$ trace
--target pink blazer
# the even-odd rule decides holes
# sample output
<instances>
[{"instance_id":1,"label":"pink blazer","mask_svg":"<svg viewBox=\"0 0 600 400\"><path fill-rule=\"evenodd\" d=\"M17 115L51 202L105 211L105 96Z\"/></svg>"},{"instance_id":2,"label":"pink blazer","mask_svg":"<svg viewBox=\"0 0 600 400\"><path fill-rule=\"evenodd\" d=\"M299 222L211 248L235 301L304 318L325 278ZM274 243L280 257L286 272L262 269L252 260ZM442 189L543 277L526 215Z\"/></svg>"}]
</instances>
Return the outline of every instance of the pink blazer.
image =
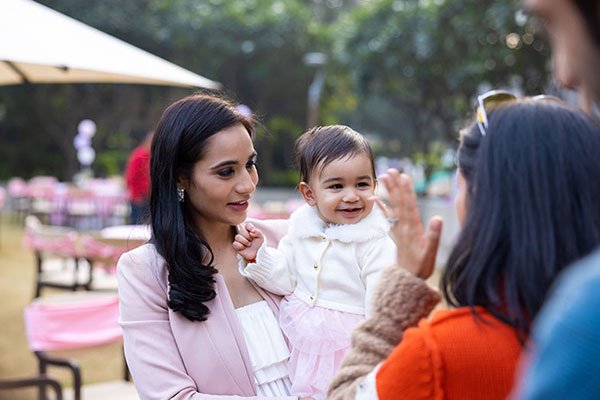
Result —
<instances>
[{"instance_id":1,"label":"pink blazer","mask_svg":"<svg viewBox=\"0 0 600 400\"><path fill-rule=\"evenodd\" d=\"M167 307L167 268L152 244L146 244L124 254L118 262L118 286L120 301L120 324L123 330L126 358L141 399L226 399L240 396L258 399L248 352L242 331L222 275L216 274L216 298L207 304L211 312L205 322L192 322ZM276 246L279 240L287 231L287 220L251 221L264 232L270 245ZM260 293L278 316L279 298L259 289ZM287 399L295 399L298 397L283 397Z\"/></svg>"}]
</instances>

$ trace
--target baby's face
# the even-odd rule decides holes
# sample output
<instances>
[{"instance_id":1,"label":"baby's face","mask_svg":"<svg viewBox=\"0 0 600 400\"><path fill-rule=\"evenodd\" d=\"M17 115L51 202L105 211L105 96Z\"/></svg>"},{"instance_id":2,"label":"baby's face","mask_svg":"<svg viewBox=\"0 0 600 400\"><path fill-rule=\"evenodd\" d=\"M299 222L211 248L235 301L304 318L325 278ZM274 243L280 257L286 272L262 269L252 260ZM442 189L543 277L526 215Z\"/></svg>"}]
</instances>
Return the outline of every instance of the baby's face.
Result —
<instances>
[{"instance_id":1,"label":"baby's face","mask_svg":"<svg viewBox=\"0 0 600 400\"><path fill-rule=\"evenodd\" d=\"M305 198L309 204L317 207L320 216L326 223L337 224L355 224L371 213L373 206L373 199L376 183L373 173L371 161L367 154L358 154L352 157L332 161L322 169L316 168L308 186L309 195L305 194Z\"/></svg>"}]
</instances>

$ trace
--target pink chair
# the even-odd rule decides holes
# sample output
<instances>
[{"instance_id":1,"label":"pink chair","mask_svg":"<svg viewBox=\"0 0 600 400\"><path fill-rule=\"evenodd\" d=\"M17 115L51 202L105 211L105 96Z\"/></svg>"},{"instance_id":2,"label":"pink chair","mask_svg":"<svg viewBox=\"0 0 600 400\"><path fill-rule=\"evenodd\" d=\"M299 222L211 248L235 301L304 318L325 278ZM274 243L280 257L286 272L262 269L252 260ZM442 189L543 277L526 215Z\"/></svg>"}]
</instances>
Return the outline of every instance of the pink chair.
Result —
<instances>
[{"instance_id":1,"label":"pink chair","mask_svg":"<svg viewBox=\"0 0 600 400\"><path fill-rule=\"evenodd\" d=\"M40 376L47 376L49 366L66 368L71 371L73 386L63 390L66 398L77 400L86 399L101 399L120 400L139 399L130 378L125 361L123 379L93 384L83 384L81 368L75 360L61 358L48 354L53 351L86 348L122 340L122 332L118 322L118 296L114 294L106 294L90 292L78 292L57 296L51 296L35 299L25 310L25 326L29 346L38 360ZM40 399L46 399L45 387L40 389Z\"/></svg>"},{"instance_id":2,"label":"pink chair","mask_svg":"<svg viewBox=\"0 0 600 400\"><path fill-rule=\"evenodd\" d=\"M111 241L104 239L97 234L88 233L82 235L80 240L81 246L81 257L85 258L91 267L91 278L88 290L110 290L117 291L116 270L117 262L120 256L134 247L123 241Z\"/></svg>"},{"instance_id":3,"label":"pink chair","mask_svg":"<svg viewBox=\"0 0 600 400\"><path fill-rule=\"evenodd\" d=\"M80 257L79 242L79 234L75 231L68 228L45 225L35 216L30 215L25 218L25 232L22 244L33 251L36 259L35 298L40 297L43 287L49 287L74 291L81 289L90 289L92 275L89 263Z\"/></svg>"},{"instance_id":4,"label":"pink chair","mask_svg":"<svg viewBox=\"0 0 600 400\"><path fill-rule=\"evenodd\" d=\"M66 200L66 214L67 224L70 226L81 229L96 229L100 227L96 196L93 191L86 189L71 188L68 193L68 196Z\"/></svg>"},{"instance_id":5,"label":"pink chair","mask_svg":"<svg viewBox=\"0 0 600 400\"><path fill-rule=\"evenodd\" d=\"M122 254L139 246L147 242L150 238L150 234L149 227L144 225L121 225L108 227L98 231L92 231L81 234L80 240L81 248L81 257L84 257L92 267L92 276L93 274L90 290L112 290L116 291L117 287L116 276L116 267L118 260Z\"/></svg>"},{"instance_id":6,"label":"pink chair","mask_svg":"<svg viewBox=\"0 0 600 400\"><path fill-rule=\"evenodd\" d=\"M29 213L35 215L45 223L50 222L50 215L56 212L57 206L55 199L55 192L59 186L59 182L57 178L52 176L37 176L31 178L28 182L29 209Z\"/></svg>"}]
</instances>

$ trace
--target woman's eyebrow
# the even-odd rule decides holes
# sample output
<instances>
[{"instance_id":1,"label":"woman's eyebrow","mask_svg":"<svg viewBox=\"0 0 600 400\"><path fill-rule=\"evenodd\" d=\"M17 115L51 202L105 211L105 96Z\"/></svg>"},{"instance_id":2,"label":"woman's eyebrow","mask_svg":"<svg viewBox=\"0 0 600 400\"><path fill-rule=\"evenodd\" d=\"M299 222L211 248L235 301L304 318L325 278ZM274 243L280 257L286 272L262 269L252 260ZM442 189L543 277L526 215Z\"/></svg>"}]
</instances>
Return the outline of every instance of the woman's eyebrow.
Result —
<instances>
[{"instance_id":1,"label":"woman's eyebrow","mask_svg":"<svg viewBox=\"0 0 600 400\"><path fill-rule=\"evenodd\" d=\"M239 163L238 161L234 160L228 160L221 162L211 167L210 166L210 170L213 170L221 168L227 166L238 165Z\"/></svg>"},{"instance_id":2,"label":"woman's eyebrow","mask_svg":"<svg viewBox=\"0 0 600 400\"><path fill-rule=\"evenodd\" d=\"M227 166L238 165L239 163L238 161L234 160L227 160L219 163L211 167L210 166L210 170L213 170L221 168ZM255 150L248 158L248 160L250 160L257 156L257 152Z\"/></svg>"}]
</instances>

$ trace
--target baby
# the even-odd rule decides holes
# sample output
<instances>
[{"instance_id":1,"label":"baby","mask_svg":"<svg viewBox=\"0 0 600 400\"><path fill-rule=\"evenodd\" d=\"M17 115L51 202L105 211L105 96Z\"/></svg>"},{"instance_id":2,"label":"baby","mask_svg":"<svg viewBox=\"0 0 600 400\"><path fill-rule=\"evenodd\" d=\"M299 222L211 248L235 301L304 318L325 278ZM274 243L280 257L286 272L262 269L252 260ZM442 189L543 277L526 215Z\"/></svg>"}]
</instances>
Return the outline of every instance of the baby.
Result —
<instances>
[{"instance_id":1,"label":"baby","mask_svg":"<svg viewBox=\"0 0 600 400\"><path fill-rule=\"evenodd\" d=\"M266 246L262 232L250 224L240 229L233 245L243 259L239 271L263 288L275 294L284 295L280 310L280 324L291 345L290 376L293 394L318 400L326 398L327 389L350 345L350 336L353 329L368 313L369 301L380 271L396 261L396 246L388 235L390 226L380 209L374 206L374 192L377 184L372 149L364 137L347 126L335 125L313 128L302 135L296 142L296 156L300 169L301 181L298 188L306 203L291 215L288 235L281 240L277 249Z\"/></svg>"}]
</instances>

